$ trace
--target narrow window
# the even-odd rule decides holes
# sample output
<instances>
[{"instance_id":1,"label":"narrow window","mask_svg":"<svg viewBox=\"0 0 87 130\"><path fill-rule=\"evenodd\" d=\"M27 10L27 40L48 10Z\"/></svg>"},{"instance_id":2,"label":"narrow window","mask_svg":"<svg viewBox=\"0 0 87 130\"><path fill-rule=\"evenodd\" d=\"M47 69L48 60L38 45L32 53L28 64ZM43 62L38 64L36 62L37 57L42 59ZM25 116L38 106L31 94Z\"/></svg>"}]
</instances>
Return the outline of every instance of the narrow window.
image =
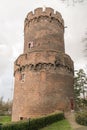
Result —
<instances>
[{"instance_id":1,"label":"narrow window","mask_svg":"<svg viewBox=\"0 0 87 130\"><path fill-rule=\"evenodd\" d=\"M50 17L52 14L53 13L50 13Z\"/></svg>"},{"instance_id":2,"label":"narrow window","mask_svg":"<svg viewBox=\"0 0 87 130\"><path fill-rule=\"evenodd\" d=\"M30 50L33 46L33 42L29 42L28 47Z\"/></svg>"},{"instance_id":3,"label":"narrow window","mask_svg":"<svg viewBox=\"0 0 87 130\"><path fill-rule=\"evenodd\" d=\"M31 43L29 43L28 46L28 48L31 48Z\"/></svg>"},{"instance_id":4,"label":"narrow window","mask_svg":"<svg viewBox=\"0 0 87 130\"><path fill-rule=\"evenodd\" d=\"M20 79L23 83L25 80L25 74L21 74L20 77Z\"/></svg>"}]
</instances>

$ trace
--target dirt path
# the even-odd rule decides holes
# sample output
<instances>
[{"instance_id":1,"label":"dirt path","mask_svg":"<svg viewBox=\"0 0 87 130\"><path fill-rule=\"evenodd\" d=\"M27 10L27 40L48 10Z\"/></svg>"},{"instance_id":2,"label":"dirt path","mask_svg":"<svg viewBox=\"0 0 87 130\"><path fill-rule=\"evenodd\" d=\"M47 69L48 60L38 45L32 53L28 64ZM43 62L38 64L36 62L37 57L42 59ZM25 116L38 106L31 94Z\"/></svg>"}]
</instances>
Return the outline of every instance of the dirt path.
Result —
<instances>
[{"instance_id":1,"label":"dirt path","mask_svg":"<svg viewBox=\"0 0 87 130\"><path fill-rule=\"evenodd\" d=\"M73 129L74 130L87 130L87 127L85 126L80 125L75 122L75 113L73 112L69 112L65 113L66 120L67 119L70 123Z\"/></svg>"}]
</instances>

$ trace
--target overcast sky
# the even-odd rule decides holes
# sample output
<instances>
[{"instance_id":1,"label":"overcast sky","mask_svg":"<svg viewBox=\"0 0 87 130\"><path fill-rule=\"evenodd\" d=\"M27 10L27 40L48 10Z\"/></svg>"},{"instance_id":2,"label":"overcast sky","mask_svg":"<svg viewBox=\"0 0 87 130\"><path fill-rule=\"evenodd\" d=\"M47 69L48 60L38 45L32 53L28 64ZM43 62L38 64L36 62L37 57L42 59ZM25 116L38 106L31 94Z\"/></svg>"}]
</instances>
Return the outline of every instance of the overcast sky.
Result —
<instances>
[{"instance_id":1,"label":"overcast sky","mask_svg":"<svg viewBox=\"0 0 87 130\"><path fill-rule=\"evenodd\" d=\"M85 55L84 50L84 43L81 42L83 37L85 37L85 33L87 32L87 1L85 0L85 2L80 4L75 4L75 6L71 6L73 5L72 0L67 0L69 1L68 5L67 3L60 2L60 0L0 0L0 97L3 96L6 101L8 98L12 98L13 93L14 81L13 73L14 71L14 62L18 56L22 53L23 53L24 39L24 31L23 33L24 25L24 20L26 16L29 11L33 10L38 7L51 7L60 12L65 22L65 26L67 26L67 28L65 30L65 45L66 53L70 55L73 60L75 64L75 69L84 68L86 64L86 58L83 56Z\"/></svg>"}]
</instances>

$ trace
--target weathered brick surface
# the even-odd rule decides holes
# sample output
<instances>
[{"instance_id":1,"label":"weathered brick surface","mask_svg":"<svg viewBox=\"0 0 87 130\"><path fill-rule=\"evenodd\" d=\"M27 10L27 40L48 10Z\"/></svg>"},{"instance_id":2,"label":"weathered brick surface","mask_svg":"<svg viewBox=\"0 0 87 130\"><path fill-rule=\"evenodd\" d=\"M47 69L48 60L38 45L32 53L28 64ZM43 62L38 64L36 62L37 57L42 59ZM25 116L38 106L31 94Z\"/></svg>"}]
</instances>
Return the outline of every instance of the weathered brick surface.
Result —
<instances>
[{"instance_id":1,"label":"weathered brick surface","mask_svg":"<svg viewBox=\"0 0 87 130\"><path fill-rule=\"evenodd\" d=\"M12 114L12 120L15 121L20 120L20 117L26 118L37 117L51 113L57 110L69 110L70 108L69 103L70 105L70 97L73 97L73 70L74 72L73 62L70 57L66 53L65 55L64 44L64 22L60 13L58 12L57 11L54 15L54 10L50 8L46 8L44 12L43 12L42 8L39 8L34 11L34 15L32 12L28 13L26 20L25 18L24 31L24 53L18 57L14 64L14 74L15 78L14 93L13 107Z\"/></svg>"}]
</instances>

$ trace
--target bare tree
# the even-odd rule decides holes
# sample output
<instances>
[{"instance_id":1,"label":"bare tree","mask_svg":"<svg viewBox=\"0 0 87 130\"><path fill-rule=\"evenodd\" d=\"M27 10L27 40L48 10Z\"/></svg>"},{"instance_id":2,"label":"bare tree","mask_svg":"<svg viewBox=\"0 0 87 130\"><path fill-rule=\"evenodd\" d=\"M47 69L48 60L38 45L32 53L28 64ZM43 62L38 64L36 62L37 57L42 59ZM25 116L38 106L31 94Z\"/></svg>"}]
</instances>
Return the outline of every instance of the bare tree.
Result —
<instances>
[{"instance_id":1,"label":"bare tree","mask_svg":"<svg viewBox=\"0 0 87 130\"><path fill-rule=\"evenodd\" d=\"M0 115L10 115L12 110L12 101L11 101L8 99L9 100L5 102L3 99L3 97L0 97Z\"/></svg>"}]
</instances>

